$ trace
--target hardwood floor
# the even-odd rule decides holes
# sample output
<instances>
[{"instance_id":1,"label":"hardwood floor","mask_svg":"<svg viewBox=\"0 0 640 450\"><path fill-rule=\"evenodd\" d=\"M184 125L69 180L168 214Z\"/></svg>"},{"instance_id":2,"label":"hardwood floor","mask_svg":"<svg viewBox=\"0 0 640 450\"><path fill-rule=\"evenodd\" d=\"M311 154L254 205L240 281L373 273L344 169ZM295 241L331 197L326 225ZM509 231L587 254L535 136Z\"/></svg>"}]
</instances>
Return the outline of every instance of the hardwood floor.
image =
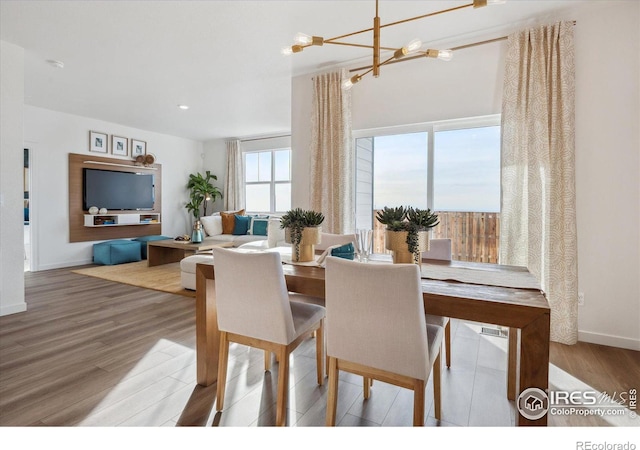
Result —
<instances>
[{"instance_id":1,"label":"hardwood floor","mask_svg":"<svg viewBox=\"0 0 640 450\"><path fill-rule=\"evenodd\" d=\"M277 364L273 363L271 374L263 370L263 352L237 345L231 346L225 410L220 414L215 412L215 385L205 388L195 383L195 326L194 299L125 285L71 273L69 268L25 274L27 312L0 317L0 426L269 426L275 423ZM480 324L453 321L452 366L442 374L442 422L433 417L431 380L427 388L427 426L514 426L515 404L506 400L506 339L480 334ZM567 346L551 343L551 389L593 389L609 393L638 388L640 377L640 358L638 352L583 343ZM370 400L363 401L361 378L342 373L340 380L337 425L342 426L411 426L413 393L379 382L374 383ZM324 426L327 386L318 386L315 378L314 341L308 340L294 352L291 363L288 426ZM549 416L550 426L636 425L618 418L570 416Z\"/></svg>"}]
</instances>

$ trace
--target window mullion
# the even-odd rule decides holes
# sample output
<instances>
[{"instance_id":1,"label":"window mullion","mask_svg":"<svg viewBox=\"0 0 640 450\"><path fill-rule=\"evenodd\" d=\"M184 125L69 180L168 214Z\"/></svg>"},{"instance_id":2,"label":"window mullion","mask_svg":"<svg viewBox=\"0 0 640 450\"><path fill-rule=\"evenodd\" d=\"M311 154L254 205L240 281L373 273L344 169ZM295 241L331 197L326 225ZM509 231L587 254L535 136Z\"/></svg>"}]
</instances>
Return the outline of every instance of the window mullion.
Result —
<instances>
[{"instance_id":1,"label":"window mullion","mask_svg":"<svg viewBox=\"0 0 640 450\"><path fill-rule=\"evenodd\" d=\"M427 160L427 208L432 209L433 211L434 203L434 156L435 136L433 126L429 126L427 129L428 136L427 143L427 153L428 151Z\"/></svg>"}]
</instances>

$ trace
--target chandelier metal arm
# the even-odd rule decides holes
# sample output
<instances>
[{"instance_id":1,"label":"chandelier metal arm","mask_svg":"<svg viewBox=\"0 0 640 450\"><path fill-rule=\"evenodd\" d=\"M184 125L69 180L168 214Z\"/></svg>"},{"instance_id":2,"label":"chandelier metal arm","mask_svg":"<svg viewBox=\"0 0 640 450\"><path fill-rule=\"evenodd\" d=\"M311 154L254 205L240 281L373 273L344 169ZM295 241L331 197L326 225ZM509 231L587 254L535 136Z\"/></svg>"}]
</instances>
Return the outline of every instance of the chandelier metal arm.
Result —
<instances>
[{"instance_id":1,"label":"chandelier metal arm","mask_svg":"<svg viewBox=\"0 0 640 450\"><path fill-rule=\"evenodd\" d=\"M456 7L451 8L422 15L413 17L390 23L385 24L380 26L380 28L384 28L390 26L392 26L408 22L425 18L435 16L441 14L458 10L474 6L474 2L469 4L463 5Z\"/></svg>"},{"instance_id":2,"label":"chandelier metal arm","mask_svg":"<svg viewBox=\"0 0 640 450\"><path fill-rule=\"evenodd\" d=\"M339 42L329 41L325 40L324 43L325 44L341 45L372 49L375 47L371 45L357 44L353 43ZM389 51L393 51L397 50L396 48L386 47L380 47L382 51L383 50Z\"/></svg>"}]
</instances>

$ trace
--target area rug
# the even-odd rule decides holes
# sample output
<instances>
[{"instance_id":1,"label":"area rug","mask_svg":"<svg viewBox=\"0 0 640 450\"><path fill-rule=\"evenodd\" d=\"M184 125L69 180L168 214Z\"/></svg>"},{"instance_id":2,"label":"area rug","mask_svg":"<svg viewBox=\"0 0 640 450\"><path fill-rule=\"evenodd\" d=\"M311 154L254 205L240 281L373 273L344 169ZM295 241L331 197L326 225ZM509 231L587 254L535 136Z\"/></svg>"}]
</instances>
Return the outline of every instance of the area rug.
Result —
<instances>
[{"instance_id":1,"label":"area rug","mask_svg":"<svg viewBox=\"0 0 640 450\"><path fill-rule=\"evenodd\" d=\"M195 291L184 289L181 284L180 264L179 262L150 267L147 266L147 260L125 264L98 266L74 270L73 273L89 276L116 282L169 293L191 297L195 297Z\"/></svg>"}]
</instances>

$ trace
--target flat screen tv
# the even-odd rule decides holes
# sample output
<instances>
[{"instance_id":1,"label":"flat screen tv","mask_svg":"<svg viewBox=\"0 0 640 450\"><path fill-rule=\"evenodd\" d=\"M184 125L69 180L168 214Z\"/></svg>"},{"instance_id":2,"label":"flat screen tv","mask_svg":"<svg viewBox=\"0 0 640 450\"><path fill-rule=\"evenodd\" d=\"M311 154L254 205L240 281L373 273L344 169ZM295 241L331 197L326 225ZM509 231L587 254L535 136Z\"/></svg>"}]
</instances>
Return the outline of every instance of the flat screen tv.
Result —
<instances>
[{"instance_id":1,"label":"flat screen tv","mask_svg":"<svg viewBox=\"0 0 640 450\"><path fill-rule=\"evenodd\" d=\"M154 174L140 173L95 169L83 168L83 208L86 212L92 206L109 210L153 210L155 197Z\"/></svg>"}]
</instances>

